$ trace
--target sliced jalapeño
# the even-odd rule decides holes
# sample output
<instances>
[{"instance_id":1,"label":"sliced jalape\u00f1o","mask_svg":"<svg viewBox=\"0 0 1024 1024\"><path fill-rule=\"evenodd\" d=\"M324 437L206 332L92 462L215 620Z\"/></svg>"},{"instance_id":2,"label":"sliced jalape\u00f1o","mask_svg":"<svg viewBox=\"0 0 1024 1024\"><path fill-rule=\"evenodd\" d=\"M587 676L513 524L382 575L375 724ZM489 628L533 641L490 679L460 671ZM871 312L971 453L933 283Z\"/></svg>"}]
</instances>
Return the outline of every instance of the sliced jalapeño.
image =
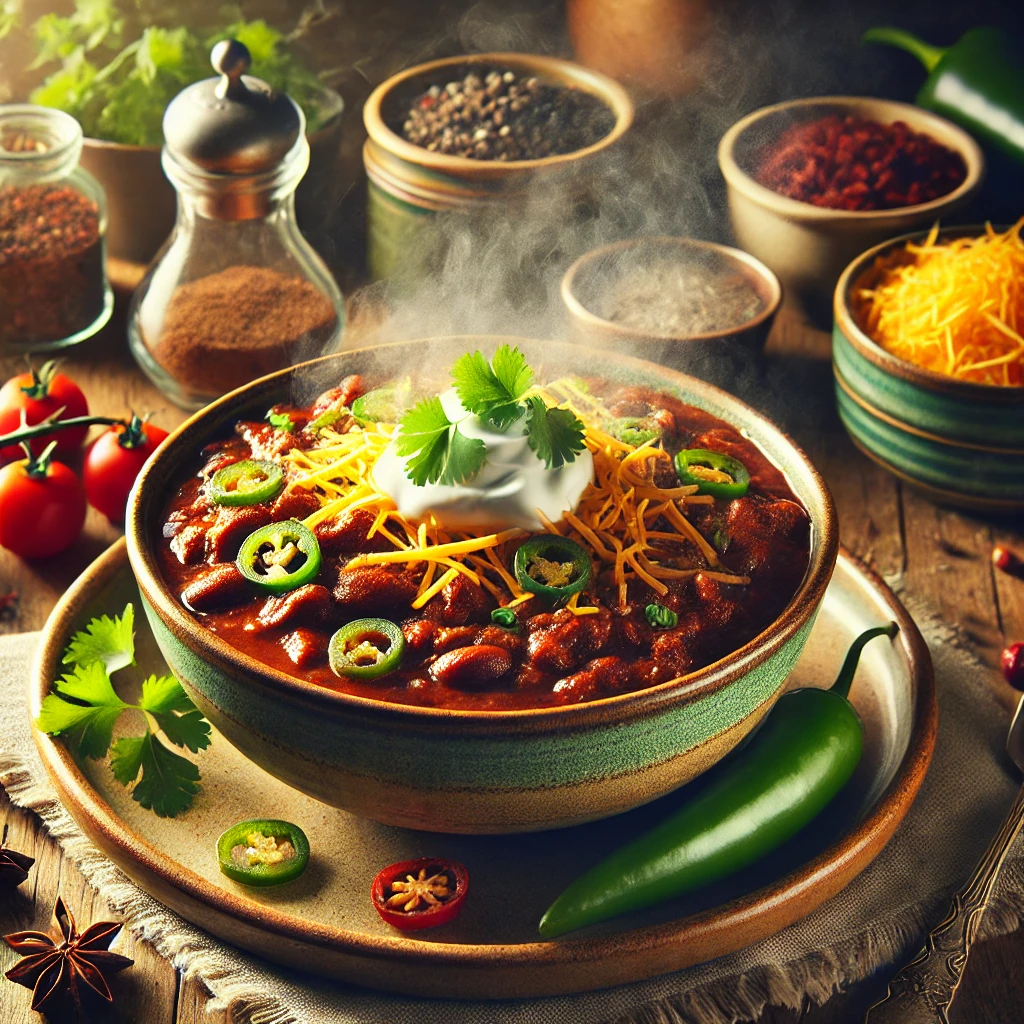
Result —
<instances>
[{"instance_id":1,"label":"sliced jalape\u00f1o","mask_svg":"<svg viewBox=\"0 0 1024 1024\"><path fill-rule=\"evenodd\" d=\"M242 506L256 504L274 498L282 487L284 476L282 469L275 462L264 460L243 460L219 469L213 476L210 485L210 498L217 504L225 506Z\"/></svg>"},{"instance_id":2,"label":"sliced jalape\u00f1o","mask_svg":"<svg viewBox=\"0 0 1024 1024\"><path fill-rule=\"evenodd\" d=\"M514 569L517 580L523 589L555 602L567 599L585 588L591 576L591 561L589 553L581 545L570 539L555 535L543 535L532 538L521 545L515 553Z\"/></svg>"},{"instance_id":3,"label":"sliced jalape\u00f1o","mask_svg":"<svg viewBox=\"0 0 1024 1024\"><path fill-rule=\"evenodd\" d=\"M749 472L742 462L723 453L704 449L683 449L675 457L675 466L680 482L685 485L698 485L698 493L725 499L739 498L746 494L750 483Z\"/></svg>"},{"instance_id":4,"label":"sliced jalape\u00f1o","mask_svg":"<svg viewBox=\"0 0 1024 1024\"><path fill-rule=\"evenodd\" d=\"M298 826L283 820L257 819L238 823L227 830L219 837L217 844L218 861L221 871L227 876L240 883L252 886L270 886L292 881L304 872L309 862L310 848L306 835Z\"/></svg>"},{"instance_id":5,"label":"sliced jalape\u00f1o","mask_svg":"<svg viewBox=\"0 0 1024 1024\"><path fill-rule=\"evenodd\" d=\"M405 646L405 640L401 628L391 621L380 618L362 618L351 622L339 629L331 638L328 648L328 656L331 669L338 676L359 679L372 679L386 674L400 667Z\"/></svg>"},{"instance_id":6,"label":"sliced jalape\u00f1o","mask_svg":"<svg viewBox=\"0 0 1024 1024\"><path fill-rule=\"evenodd\" d=\"M236 564L244 576L263 590L275 594L287 592L308 583L316 577L321 565L321 553L316 537L306 526L294 519L264 526L248 536L241 546Z\"/></svg>"}]
</instances>

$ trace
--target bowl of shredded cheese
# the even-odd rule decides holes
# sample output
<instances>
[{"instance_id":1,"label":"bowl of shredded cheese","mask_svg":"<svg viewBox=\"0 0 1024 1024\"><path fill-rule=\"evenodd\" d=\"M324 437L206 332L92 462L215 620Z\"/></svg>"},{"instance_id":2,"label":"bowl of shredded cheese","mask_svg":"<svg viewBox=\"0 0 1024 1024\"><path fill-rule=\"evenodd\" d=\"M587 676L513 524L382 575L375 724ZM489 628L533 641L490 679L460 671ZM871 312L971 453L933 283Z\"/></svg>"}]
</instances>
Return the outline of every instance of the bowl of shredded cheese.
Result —
<instances>
[{"instance_id":1,"label":"bowl of shredded cheese","mask_svg":"<svg viewBox=\"0 0 1024 1024\"><path fill-rule=\"evenodd\" d=\"M839 413L854 442L873 459L943 503L987 511L1014 513L1024 508L1024 220L1008 227L977 226L940 229L899 237L867 251L848 266L839 281L834 298L833 360Z\"/></svg>"}]
</instances>

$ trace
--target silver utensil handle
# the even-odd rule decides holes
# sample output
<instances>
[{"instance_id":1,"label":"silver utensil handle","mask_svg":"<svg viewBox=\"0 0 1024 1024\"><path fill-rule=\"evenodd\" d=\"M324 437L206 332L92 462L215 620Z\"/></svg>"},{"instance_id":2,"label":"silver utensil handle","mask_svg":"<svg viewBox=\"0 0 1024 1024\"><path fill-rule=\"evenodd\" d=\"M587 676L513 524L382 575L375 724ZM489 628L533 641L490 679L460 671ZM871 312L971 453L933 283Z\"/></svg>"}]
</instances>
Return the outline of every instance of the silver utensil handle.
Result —
<instances>
[{"instance_id":1,"label":"silver utensil handle","mask_svg":"<svg viewBox=\"0 0 1024 1024\"><path fill-rule=\"evenodd\" d=\"M974 874L964 888L955 895L946 918L928 934L924 946L915 959L902 968L890 981L887 996L868 1010L864 1024L948 1024L948 1012L962 978L970 948L976 936L1000 868L1013 841L1024 825L1024 789L1022 787L1001 827L987 848Z\"/></svg>"}]
</instances>

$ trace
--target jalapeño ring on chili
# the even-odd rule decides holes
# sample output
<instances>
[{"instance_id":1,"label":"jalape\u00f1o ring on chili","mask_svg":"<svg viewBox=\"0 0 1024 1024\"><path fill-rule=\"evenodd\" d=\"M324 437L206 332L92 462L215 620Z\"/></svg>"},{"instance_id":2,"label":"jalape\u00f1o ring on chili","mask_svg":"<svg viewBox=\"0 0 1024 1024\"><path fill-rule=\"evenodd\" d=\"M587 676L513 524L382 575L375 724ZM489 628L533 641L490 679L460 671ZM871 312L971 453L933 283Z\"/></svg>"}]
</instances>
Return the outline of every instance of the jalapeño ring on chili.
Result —
<instances>
[{"instance_id":1,"label":"jalape\u00f1o ring on chili","mask_svg":"<svg viewBox=\"0 0 1024 1024\"><path fill-rule=\"evenodd\" d=\"M459 862L438 858L421 858L391 864L378 873L371 886L371 897L374 907L385 922L398 929L408 931L440 926L453 920L460 912L468 890L469 877L466 868Z\"/></svg>"},{"instance_id":2,"label":"jalape\u00f1o ring on chili","mask_svg":"<svg viewBox=\"0 0 1024 1024\"><path fill-rule=\"evenodd\" d=\"M331 669L336 675L357 679L371 679L387 674L400 666L405 646L404 636L399 626L388 620L380 618L361 618L353 621L342 627L332 636L328 646L328 656Z\"/></svg>"},{"instance_id":3,"label":"jalape\u00f1o ring on chili","mask_svg":"<svg viewBox=\"0 0 1024 1024\"><path fill-rule=\"evenodd\" d=\"M723 453L705 449L683 449L676 454L674 462L679 480L685 485L698 485L698 493L710 495L715 498L732 499L746 495L750 482L749 472L742 462Z\"/></svg>"},{"instance_id":4,"label":"jalape\u00f1o ring on chili","mask_svg":"<svg viewBox=\"0 0 1024 1024\"><path fill-rule=\"evenodd\" d=\"M368 391L354 400L351 409L352 414L356 421L364 426L378 422L397 423L401 418L402 414L412 403L412 386L411 379L405 378L399 382Z\"/></svg>"},{"instance_id":5,"label":"jalape\u00f1o ring on chili","mask_svg":"<svg viewBox=\"0 0 1024 1024\"><path fill-rule=\"evenodd\" d=\"M284 476L282 469L275 462L264 460L244 460L221 468L213 476L210 485L210 497L214 503L225 506L246 506L266 501L275 497L283 484Z\"/></svg>"},{"instance_id":6,"label":"jalape\u00f1o ring on chili","mask_svg":"<svg viewBox=\"0 0 1024 1024\"><path fill-rule=\"evenodd\" d=\"M217 844L218 863L223 874L241 883L252 886L266 886L282 884L293 880L303 873L308 865L310 849L307 837L299 827L286 821L271 819L255 819L238 823L225 831L219 838Z\"/></svg>"},{"instance_id":7,"label":"jalape\u00f1o ring on chili","mask_svg":"<svg viewBox=\"0 0 1024 1024\"><path fill-rule=\"evenodd\" d=\"M267 592L278 594L292 590L309 582L316 577L321 565L321 554L316 536L305 526L294 519L264 526L248 536L242 544L236 562L241 573L251 582Z\"/></svg>"},{"instance_id":8,"label":"jalape\u00f1o ring on chili","mask_svg":"<svg viewBox=\"0 0 1024 1024\"><path fill-rule=\"evenodd\" d=\"M591 573L591 559L586 549L571 539L552 534L539 536L526 541L517 549L514 560L514 572L520 586L525 590L553 601L565 600L582 591L589 581Z\"/></svg>"}]
</instances>

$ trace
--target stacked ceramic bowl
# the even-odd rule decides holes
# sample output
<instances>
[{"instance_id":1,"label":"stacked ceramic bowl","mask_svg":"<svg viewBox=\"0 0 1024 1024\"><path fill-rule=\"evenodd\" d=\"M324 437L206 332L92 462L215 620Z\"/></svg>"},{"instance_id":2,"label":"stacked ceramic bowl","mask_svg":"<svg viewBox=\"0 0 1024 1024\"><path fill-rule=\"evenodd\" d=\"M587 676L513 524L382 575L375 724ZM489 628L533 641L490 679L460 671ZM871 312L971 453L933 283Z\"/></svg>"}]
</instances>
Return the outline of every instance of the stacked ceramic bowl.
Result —
<instances>
[{"instance_id":1,"label":"stacked ceramic bowl","mask_svg":"<svg viewBox=\"0 0 1024 1024\"><path fill-rule=\"evenodd\" d=\"M1024 388L978 383L943 375L904 360L885 350L868 335L856 314L855 291L869 285L876 262L910 241L921 242L923 234L898 237L869 250L848 265L835 291L833 353L836 394L840 416L853 441L871 458L943 504L1010 515L1024 511ZM960 234L980 235L984 229L976 227L943 234L945 239Z\"/></svg>"}]
</instances>

